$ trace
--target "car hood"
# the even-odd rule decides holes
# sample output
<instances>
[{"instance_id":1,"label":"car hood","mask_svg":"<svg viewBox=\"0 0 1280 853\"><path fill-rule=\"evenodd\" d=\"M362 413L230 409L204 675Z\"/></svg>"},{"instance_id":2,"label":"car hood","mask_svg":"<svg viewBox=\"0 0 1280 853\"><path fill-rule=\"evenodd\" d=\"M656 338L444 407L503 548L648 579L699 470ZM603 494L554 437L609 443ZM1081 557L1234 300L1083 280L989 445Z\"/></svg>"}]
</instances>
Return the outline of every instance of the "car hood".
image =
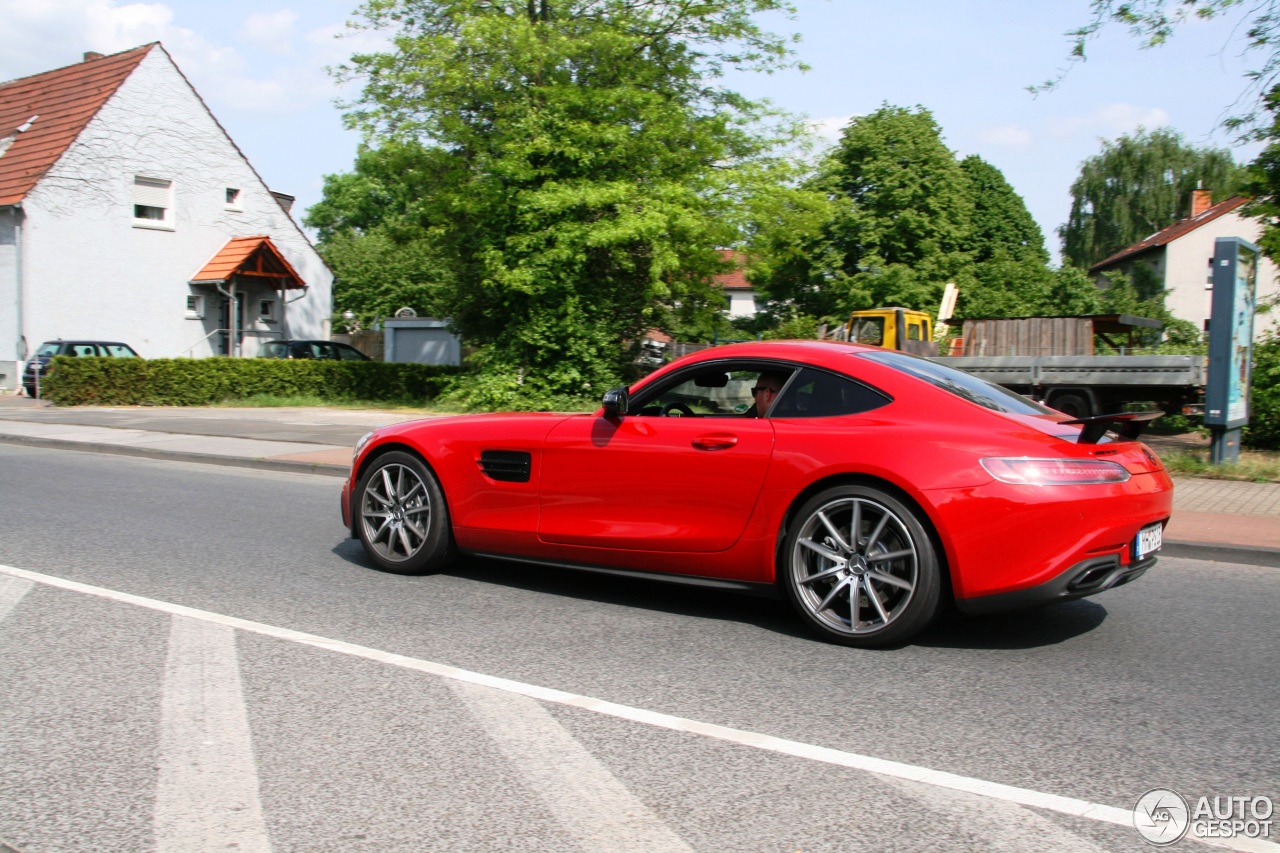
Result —
<instances>
[{"instance_id":1,"label":"car hood","mask_svg":"<svg viewBox=\"0 0 1280 853\"><path fill-rule=\"evenodd\" d=\"M591 413L545 412L523 412L519 413L490 413L435 416L377 427L373 431L379 440L409 432L418 433L454 432L482 425L486 427L509 423L517 434L531 434L543 429L548 430L554 425L570 417L590 417Z\"/></svg>"}]
</instances>

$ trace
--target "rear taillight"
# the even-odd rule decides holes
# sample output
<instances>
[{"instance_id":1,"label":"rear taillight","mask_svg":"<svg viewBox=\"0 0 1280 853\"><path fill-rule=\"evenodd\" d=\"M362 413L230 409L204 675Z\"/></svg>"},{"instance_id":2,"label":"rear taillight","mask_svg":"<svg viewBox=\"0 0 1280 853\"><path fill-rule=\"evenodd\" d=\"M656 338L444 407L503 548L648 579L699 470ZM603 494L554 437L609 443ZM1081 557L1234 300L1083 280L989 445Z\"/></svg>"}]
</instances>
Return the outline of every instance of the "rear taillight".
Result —
<instances>
[{"instance_id":1,"label":"rear taillight","mask_svg":"<svg viewBox=\"0 0 1280 853\"><path fill-rule=\"evenodd\" d=\"M1047 486L1121 483L1131 478L1129 472L1120 465L1110 461L1083 459L1073 460L1067 459L999 458L982 458L981 463L985 470L1001 482L1018 485Z\"/></svg>"}]
</instances>

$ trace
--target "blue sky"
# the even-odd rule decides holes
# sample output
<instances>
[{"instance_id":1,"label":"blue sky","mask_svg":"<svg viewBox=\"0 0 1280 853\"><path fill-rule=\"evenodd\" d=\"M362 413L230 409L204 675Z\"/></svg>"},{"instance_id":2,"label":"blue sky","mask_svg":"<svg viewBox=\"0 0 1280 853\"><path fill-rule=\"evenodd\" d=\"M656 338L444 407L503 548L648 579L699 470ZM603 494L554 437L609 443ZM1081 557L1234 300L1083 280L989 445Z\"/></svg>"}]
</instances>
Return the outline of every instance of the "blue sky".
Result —
<instances>
[{"instance_id":1,"label":"blue sky","mask_svg":"<svg viewBox=\"0 0 1280 853\"><path fill-rule=\"evenodd\" d=\"M930 109L942 129L947 146L962 156L976 153L1003 171L1041 226L1052 251L1059 247L1055 229L1068 218L1069 188L1084 159L1100 152L1101 142L1143 127L1173 127L1194 144L1232 148L1232 138L1217 127L1245 86L1237 19L1189 23L1164 47L1144 51L1123 29L1113 28L1091 44L1089 61L1075 65L1056 91L1033 98L1025 88L1053 76L1064 66L1070 43L1063 33L1087 21L1089 0L920 0L898 3L857 0L799 0L796 20L765 19L772 30L800 33L799 55L811 70L732 78L733 87L809 118L833 139L849 119L887 104ZM0 81L76 63L86 49L109 53L159 39L272 189L297 195L299 212L320 199L323 175L350 170L359 136L344 129L335 100L345 97L324 69L375 43L368 34L338 38L355 5L351 0L171 0L127 3L120 0L0 0ZM1257 146L1235 149L1236 159L1245 162L1257 154Z\"/></svg>"}]
</instances>

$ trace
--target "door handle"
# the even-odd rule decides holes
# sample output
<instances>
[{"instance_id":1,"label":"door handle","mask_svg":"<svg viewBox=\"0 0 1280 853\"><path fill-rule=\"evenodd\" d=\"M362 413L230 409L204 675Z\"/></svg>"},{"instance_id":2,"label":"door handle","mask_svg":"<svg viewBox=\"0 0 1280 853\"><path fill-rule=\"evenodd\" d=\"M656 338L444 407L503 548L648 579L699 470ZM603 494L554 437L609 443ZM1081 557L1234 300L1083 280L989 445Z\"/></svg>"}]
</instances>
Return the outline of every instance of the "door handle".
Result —
<instances>
[{"instance_id":1,"label":"door handle","mask_svg":"<svg viewBox=\"0 0 1280 853\"><path fill-rule=\"evenodd\" d=\"M692 440L693 447L697 449L711 451L722 450L731 448L737 444L738 440L737 436L725 434L712 434L698 437Z\"/></svg>"}]
</instances>

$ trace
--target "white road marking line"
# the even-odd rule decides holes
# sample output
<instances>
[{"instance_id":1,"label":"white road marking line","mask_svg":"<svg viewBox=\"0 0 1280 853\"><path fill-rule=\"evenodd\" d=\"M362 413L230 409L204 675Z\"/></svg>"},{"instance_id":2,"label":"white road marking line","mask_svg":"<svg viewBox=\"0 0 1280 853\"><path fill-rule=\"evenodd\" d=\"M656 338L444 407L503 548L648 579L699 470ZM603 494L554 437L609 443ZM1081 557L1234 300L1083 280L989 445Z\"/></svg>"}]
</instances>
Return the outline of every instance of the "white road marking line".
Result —
<instances>
[{"instance_id":1,"label":"white road marking line","mask_svg":"<svg viewBox=\"0 0 1280 853\"><path fill-rule=\"evenodd\" d=\"M782 754L901 779L906 779L1004 801L1132 828L1132 809L1115 807L954 774L923 767L784 739L623 705L557 690L523 683L284 628L205 611L8 566L0 565L0 573L71 591L210 622L241 630L460 681L494 688L537 699L662 728L699 735ZM1280 844L1253 839L1187 838L1201 843L1226 849L1280 853Z\"/></svg>"},{"instance_id":2,"label":"white road marking line","mask_svg":"<svg viewBox=\"0 0 1280 853\"><path fill-rule=\"evenodd\" d=\"M692 853L692 849L558 723L542 704L526 696L458 681L449 681L448 685L489 733L510 762L584 851L608 850L617 853Z\"/></svg>"},{"instance_id":3,"label":"white road marking line","mask_svg":"<svg viewBox=\"0 0 1280 853\"><path fill-rule=\"evenodd\" d=\"M233 849L241 853L271 853L259 797L258 780L241 686L234 630L213 620L177 615L173 616L163 690L154 828L158 853L213 853Z\"/></svg>"},{"instance_id":4,"label":"white road marking line","mask_svg":"<svg viewBox=\"0 0 1280 853\"><path fill-rule=\"evenodd\" d=\"M22 599L34 586L33 582L14 577L0 577L0 620L4 619L17 605Z\"/></svg>"},{"instance_id":5,"label":"white road marking line","mask_svg":"<svg viewBox=\"0 0 1280 853\"><path fill-rule=\"evenodd\" d=\"M967 843L976 847L974 839L991 839L991 849L1065 851L1073 853L1105 853L1105 850L1043 813L1025 808L1015 803L898 778L881 777L882 784L910 797L932 813L946 815L948 821L962 829L963 835L952 841L951 849L959 849Z\"/></svg>"}]
</instances>

